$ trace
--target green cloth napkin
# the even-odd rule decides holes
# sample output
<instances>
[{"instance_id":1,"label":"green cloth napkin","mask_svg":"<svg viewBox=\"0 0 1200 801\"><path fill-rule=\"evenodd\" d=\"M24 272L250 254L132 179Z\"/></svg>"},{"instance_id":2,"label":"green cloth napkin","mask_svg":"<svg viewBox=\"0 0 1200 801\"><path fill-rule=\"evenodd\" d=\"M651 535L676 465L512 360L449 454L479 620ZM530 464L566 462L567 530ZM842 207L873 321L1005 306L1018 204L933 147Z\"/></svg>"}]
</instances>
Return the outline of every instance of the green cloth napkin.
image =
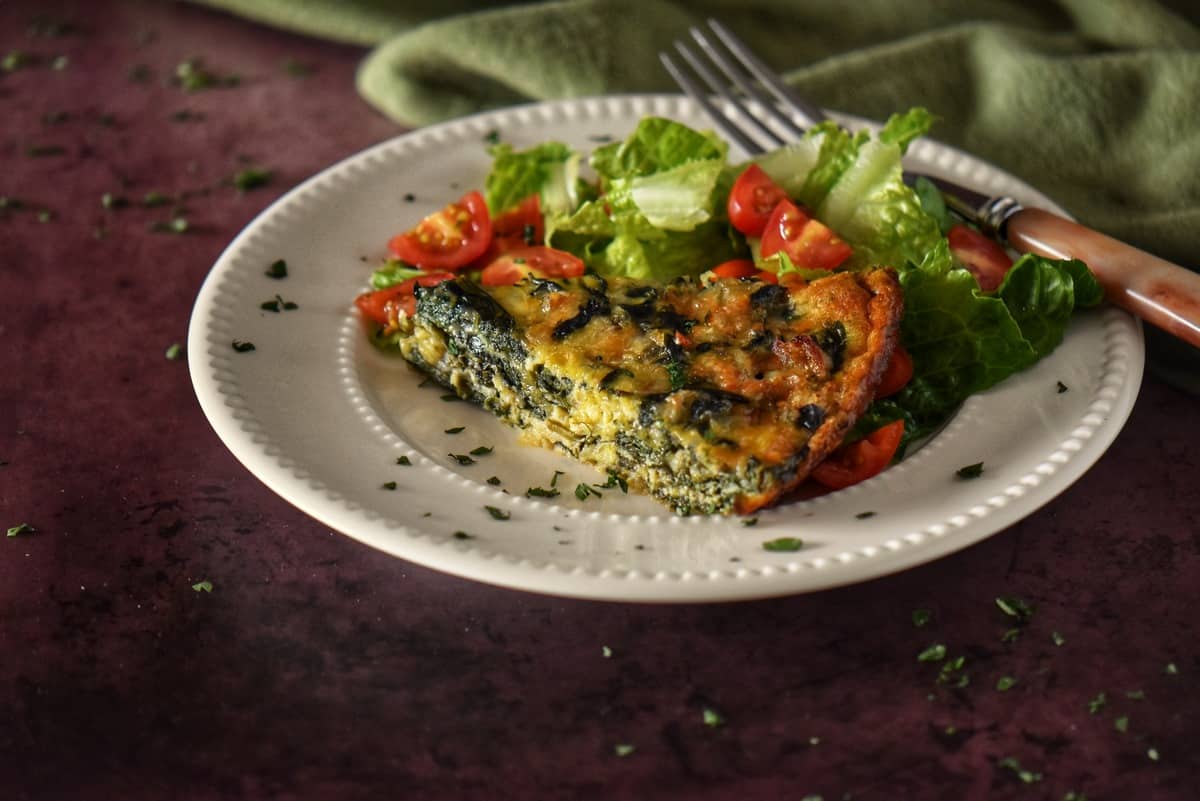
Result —
<instances>
[{"instance_id":1,"label":"green cloth napkin","mask_svg":"<svg viewBox=\"0 0 1200 801\"><path fill-rule=\"evenodd\" d=\"M1086 224L1193 269L1200 265L1200 25L1194 0L1044 0L854 0L577 0L515 5L452 0L200 0L253 19L313 35L374 46L358 73L358 89L366 100L403 125L418 126L493 107L537 100L625 92L674 91L656 55L710 16L721 19L811 99L827 107L878 120L914 105L924 105L941 118L932 135L1000 166L1038 187Z\"/></svg>"}]
</instances>

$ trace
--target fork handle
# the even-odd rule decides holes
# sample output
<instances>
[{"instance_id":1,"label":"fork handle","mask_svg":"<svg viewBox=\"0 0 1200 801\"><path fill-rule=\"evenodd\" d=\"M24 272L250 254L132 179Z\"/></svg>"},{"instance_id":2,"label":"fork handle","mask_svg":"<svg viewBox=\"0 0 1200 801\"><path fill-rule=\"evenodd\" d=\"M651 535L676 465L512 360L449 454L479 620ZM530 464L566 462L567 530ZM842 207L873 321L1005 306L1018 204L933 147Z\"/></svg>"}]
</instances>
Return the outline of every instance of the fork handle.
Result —
<instances>
[{"instance_id":1,"label":"fork handle","mask_svg":"<svg viewBox=\"0 0 1200 801\"><path fill-rule=\"evenodd\" d=\"M1030 252L1057 259L1076 258L1086 262L1101 284L1107 300L1200 349L1200 274L1191 271L1052 213L1038 209L1022 209L1007 220L1006 232L1009 243L1019 252Z\"/></svg>"}]
</instances>

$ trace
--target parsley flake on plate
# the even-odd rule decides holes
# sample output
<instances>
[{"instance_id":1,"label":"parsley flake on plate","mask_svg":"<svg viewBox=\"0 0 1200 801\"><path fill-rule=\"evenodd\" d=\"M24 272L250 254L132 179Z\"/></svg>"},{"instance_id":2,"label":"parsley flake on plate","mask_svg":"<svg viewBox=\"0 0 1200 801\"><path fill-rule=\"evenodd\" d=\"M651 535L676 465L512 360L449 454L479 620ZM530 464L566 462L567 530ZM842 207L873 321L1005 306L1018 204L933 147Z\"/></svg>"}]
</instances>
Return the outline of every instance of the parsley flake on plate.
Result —
<instances>
[{"instance_id":1,"label":"parsley flake on plate","mask_svg":"<svg viewBox=\"0 0 1200 801\"><path fill-rule=\"evenodd\" d=\"M458 434L465 430L465 426L455 426L444 430L444 434L454 435Z\"/></svg>"},{"instance_id":2,"label":"parsley flake on plate","mask_svg":"<svg viewBox=\"0 0 1200 801\"><path fill-rule=\"evenodd\" d=\"M269 277L275 279L282 279L287 277L288 273L287 262L283 259L278 259L269 265L264 274Z\"/></svg>"},{"instance_id":3,"label":"parsley flake on plate","mask_svg":"<svg viewBox=\"0 0 1200 801\"><path fill-rule=\"evenodd\" d=\"M493 519L500 521L508 521L511 517L511 512L492 506L488 505L484 507Z\"/></svg>"},{"instance_id":4,"label":"parsley flake on plate","mask_svg":"<svg viewBox=\"0 0 1200 801\"><path fill-rule=\"evenodd\" d=\"M475 460L471 456L464 454L459 454L449 453L448 456L456 461L460 465L466 466L474 464Z\"/></svg>"},{"instance_id":5,"label":"parsley flake on plate","mask_svg":"<svg viewBox=\"0 0 1200 801\"><path fill-rule=\"evenodd\" d=\"M406 455L402 455L396 459L396 464L403 466L411 466L412 462L410 458Z\"/></svg>"},{"instance_id":6,"label":"parsley flake on plate","mask_svg":"<svg viewBox=\"0 0 1200 801\"><path fill-rule=\"evenodd\" d=\"M575 489L574 493L577 498L582 501L593 495L599 498L602 497L602 493L584 483L579 483Z\"/></svg>"},{"instance_id":7,"label":"parsley flake on plate","mask_svg":"<svg viewBox=\"0 0 1200 801\"><path fill-rule=\"evenodd\" d=\"M468 453L473 456L483 456L491 454L495 450L491 447L484 446L480 446L473 449Z\"/></svg>"},{"instance_id":8,"label":"parsley flake on plate","mask_svg":"<svg viewBox=\"0 0 1200 801\"><path fill-rule=\"evenodd\" d=\"M383 490L393 491L397 489L397 482L393 481L389 481L382 484L381 487Z\"/></svg>"},{"instance_id":9,"label":"parsley flake on plate","mask_svg":"<svg viewBox=\"0 0 1200 801\"><path fill-rule=\"evenodd\" d=\"M233 350L239 353L247 353L256 350L255 345L251 342L247 341L233 340L231 344Z\"/></svg>"},{"instance_id":10,"label":"parsley flake on plate","mask_svg":"<svg viewBox=\"0 0 1200 801\"><path fill-rule=\"evenodd\" d=\"M762 542L762 549L771 552L795 552L800 550L803 546L803 542L800 538L792 537L781 537L771 540Z\"/></svg>"},{"instance_id":11,"label":"parsley flake on plate","mask_svg":"<svg viewBox=\"0 0 1200 801\"><path fill-rule=\"evenodd\" d=\"M533 497L552 498L556 497L561 493L556 489L547 489L539 487L531 487L526 490L525 497Z\"/></svg>"},{"instance_id":12,"label":"parsley flake on plate","mask_svg":"<svg viewBox=\"0 0 1200 801\"><path fill-rule=\"evenodd\" d=\"M978 478L984 473L984 462L979 462L974 464L968 465L960 468L955 472L958 478L966 480Z\"/></svg>"}]
</instances>

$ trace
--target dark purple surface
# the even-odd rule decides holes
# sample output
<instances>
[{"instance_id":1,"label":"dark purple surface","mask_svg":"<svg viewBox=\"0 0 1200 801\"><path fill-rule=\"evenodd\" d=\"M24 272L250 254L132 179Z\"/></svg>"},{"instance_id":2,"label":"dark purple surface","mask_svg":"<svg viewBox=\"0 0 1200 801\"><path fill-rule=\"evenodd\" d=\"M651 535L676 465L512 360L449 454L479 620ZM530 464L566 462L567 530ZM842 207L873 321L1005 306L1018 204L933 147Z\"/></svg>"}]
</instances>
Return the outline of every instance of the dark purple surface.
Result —
<instances>
[{"instance_id":1,"label":"dark purple surface","mask_svg":"<svg viewBox=\"0 0 1200 801\"><path fill-rule=\"evenodd\" d=\"M0 527L28 522L37 532L0 540L0 799L363 799L367 798L592 799L1062 799L1070 789L1097 799L1195 799L1199 785L1200 565L1200 402L1148 378L1128 426L1094 470L1042 511L980 545L901 575L810 596L732 605L659 607L559 600L469 583L381 555L297 513L239 465L213 434L194 399L185 362L163 358L169 344L183 341L193 299L209 267L229 240L278 194L328 164L399 131L360 102L351 85L359 51L280 33L202 9L160 3L0 4L0 51L25 50L41 62L0 78L0 194L32 207L0 217ZM147 231L172 208L102 208L106 191L137 201L147 192L190 193L183 236ZM198 54L219 74L239 73L241 86L191 94L163 84L180 61ZM966 658L967 687L951 689L916 655L935 641ZM1017 595L1037 608L1015 642L1001 641L1011 624L993 600ZM222 182L248 164L274 170L269 186L242 195ZM73 20L78 30L59 39L28 35L37 18ZM300 79L281 68L289 58L316 70ZM63 156L29 157L29 146L65 147ZM181 108L204 113L203 121L170 121ZM923 629L910 622L917 607L934 611ZM703 709L719 710L725 725L705 726ZM151 70L147 83L129 80L138 63ZM1007 693L994 689L1001 675L1019 679ZM1025 781L1003 759L1040 774ZM1088 703L1103 691L1108 703L1093 714ZM63 71L49 65L59 53L70 57Z\"/></svg>"}]
</instances>

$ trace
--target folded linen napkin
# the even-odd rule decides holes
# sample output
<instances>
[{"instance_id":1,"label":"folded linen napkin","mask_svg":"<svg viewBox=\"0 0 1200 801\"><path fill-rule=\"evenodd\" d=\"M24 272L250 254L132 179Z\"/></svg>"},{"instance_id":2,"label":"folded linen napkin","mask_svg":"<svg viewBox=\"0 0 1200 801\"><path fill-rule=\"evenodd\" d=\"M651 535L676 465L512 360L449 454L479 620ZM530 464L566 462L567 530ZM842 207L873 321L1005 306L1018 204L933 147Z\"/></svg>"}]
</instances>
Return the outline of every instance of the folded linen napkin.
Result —
<instances>
[{"instance_id":1,"label":"folded linen napkin","mask_svg":"<svg viewBox=\"0 0 1200 801\"><path fill-rule=\"evenodd\" d=\"M932 136L986 159L1037 186L1088 225L1186 266L1200 267L1200 21L1190 0L1062 0L1033 4L1018 0L856 0L574 0L514 5L461 0L199 0L260 21L317 36L375 46L358 73L358 89L366 100L405 126L421 125L492 107L537 100L621 92L673 91L656 55L708 16L722 19L806 95L826 107L881 120L894 111L923 104L941 118Z\"/></svg>"}]
</instances>

